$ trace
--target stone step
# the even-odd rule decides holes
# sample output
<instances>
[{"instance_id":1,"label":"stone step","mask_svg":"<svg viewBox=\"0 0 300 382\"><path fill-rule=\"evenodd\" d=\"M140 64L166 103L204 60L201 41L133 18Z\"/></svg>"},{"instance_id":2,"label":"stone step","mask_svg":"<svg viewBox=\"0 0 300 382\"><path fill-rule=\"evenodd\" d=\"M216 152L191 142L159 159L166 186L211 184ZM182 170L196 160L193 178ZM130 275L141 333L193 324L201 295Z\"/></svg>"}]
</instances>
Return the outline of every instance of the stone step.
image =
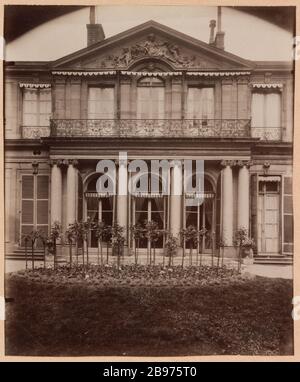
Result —
<instances>
[{"instance_id":1,"label":"stone step","mask_svg":"<svg viewBox=\"0 0 300 382\"><path fill-rule=\"evenodd\" d=\"M274 265L278 264L285 265L292 265L293 263L293 258L291 257L270 256L260 256L254 258L254 264L270 264Z\"/></svg>"}]
</instances>

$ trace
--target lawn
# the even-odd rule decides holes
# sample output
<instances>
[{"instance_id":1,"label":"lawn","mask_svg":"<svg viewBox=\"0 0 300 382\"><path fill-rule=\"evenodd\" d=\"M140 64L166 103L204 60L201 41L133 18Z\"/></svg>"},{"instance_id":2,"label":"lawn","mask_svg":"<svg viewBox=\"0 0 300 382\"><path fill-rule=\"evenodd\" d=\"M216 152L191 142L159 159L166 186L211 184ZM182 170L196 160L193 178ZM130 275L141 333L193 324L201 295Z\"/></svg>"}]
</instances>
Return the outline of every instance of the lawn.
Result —
<instances>
[{"instance_id":1,"label":"lawn","mask_svg":"<svg viewBox=\"0 0 300 382\"><path fill-rule=\"evenodd\" d=\"M101 275L100 280L86 275L78 277L74 274L67 278L63 271L56 277L53 271L46 270L22 272L7 276L6 282L6 296L12 299L6 305L6 355L73 356L99 355L156 356L215 355L243 354L248 355L289 355L293 353L293 322L291 316L292 302L292 282L288 280L263 278L245 279L237 275L221 272L215 277L206 277L210 282L201 282L202 275L191 271L193 275L185 274L184 281L176 282L176 268L171 275L162 275L160 271L155 283L151 281L151 275L143 282L137 283L131 282L122 284L122 275L111 275L110 281Z\"/></svg>"}]
</instances>

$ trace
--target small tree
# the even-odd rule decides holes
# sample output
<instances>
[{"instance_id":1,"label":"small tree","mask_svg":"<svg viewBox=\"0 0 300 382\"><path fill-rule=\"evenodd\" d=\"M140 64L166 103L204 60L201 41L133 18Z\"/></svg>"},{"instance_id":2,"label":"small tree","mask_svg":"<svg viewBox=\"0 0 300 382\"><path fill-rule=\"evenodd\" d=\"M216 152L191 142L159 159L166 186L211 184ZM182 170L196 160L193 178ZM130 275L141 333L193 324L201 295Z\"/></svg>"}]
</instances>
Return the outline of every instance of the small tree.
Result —
<instances>
[{"instance_id":1,"label":"small tree","mask_svg":"<svg viewBox=\"0 0 300 382\"><path fill-rule=\"evenodd\" d=\"M72 223L71 223L65 233L66 239L69 245L69 259L70 265L72 268L73 258L73 254L72 252L73 240L77 239L75 238L75 234Z\"/></svg>"},{"instance_id":2,"label":"small tree","mask_svg":"<svg viewBox=\"0 0 300 382\"><path fill-rule=\"evenodd\" d=\"M146 220L145 225L146 236L149 241L150 245L150 266L152 262L152 246L153 248L153 263L155 266L155 256L156 244L162 234L162 231L159 229L158 224L157 222L153 221L147 221Z\"/></svg>"},{"instance_id":3,"label":"small tree","mask_svg":"<svg viewBox=\"0 0 300 382\"><path fill-rule=\"evenodd\" d=\"M57 265L57 241L59 237L60 239L61 233L61 224L57 221L56 221L51 225L50 235L47 241L47 243L48 251L53 254L54 262L54 269L56 269Z\"/></svg>"},{"instance_id":4,"label":"small tree","mask_svg":"<svg viewBox=\"0 0 300 382\"><path fill-rule=\"evenodd\" d=\"M140 240L141 240L145 237L144 234L144 229L140 223L138 223L130 227L131 232L133 236L135 247L135 263L137 266L138 262L138 252L140 244Z\"/></svg>"},{"instance_id":5,"label":"small tree","mask_svg":"<svg viewBox=\"0 0 300 382\"><path fill-rule=\"evenodd\" d=\"M111 240L112 232L112 226L108 225L105 225L103 231L103 242L104 240L107 244L106 258L106 262L108 265L109 261L109 244Z\"/></svg>"},{"instance_id":6,"label":"small tree","mask_svg":"<svg viewBox=\"0 0 300 382\"><path fill-rule=\"evenodd\" d=\"M83 260L84 258L84 243L86 246L86 259L87 267L89 264L89 249L88 251L89 245L89 236L91 231L93 227L93 222L92 222L90 217L88 217L86 221L81 222L81 226L83 242Z\"/></svg>"},{"instance_id":7,"label":"small tree","mask_svg":"<svg viewBox=\"0 0 300 382\"><path fill-rule=\"evenodd\" d=\"M244 228L240 228L236 230L235 237L235 245L238 246L238 270L240 273L241 268L241 264L242 252L243 243L248 239L248 230Z\"/></svg>"},{"instance_id":8,"label":"small tree","mask_svg":"<svg viewBox=\"0 0 300 382\"><path fill-rule=\"evenodd\" d=\"M219 248L218 254L217 267L217 272L218 272L220 260L220 254L221 256L221 267L225 266L224 265L224 250L225 244L223 238L221 237L218 244Z\"/></svg>"},{"instance_id":9,"label":"small tree","mask_svg":"<svg viewBox=\"0 0 300 382\"><path fill-rule=\"evenodd\" d=\"M205 242L206 236L208 232L206 228L203 228L198 231L198 242L201 243L200 246L201 247L200 260L199 266L201 267L202 265L202 257L203 255L202 250L203 246L203 242ZM198 257L197 259L197 266L198 264Z\"/></svg>"},{"instance_id":10,"label":"small tree","mask_svg":"<svg viewBox=\"0 0 300 382\"><path fill-rule=\"evenodd\" d=\"M67 232L69 233L66 235L70 235L70 239L74 240L75 242L75 249L76 259L76 263L78 266L79 249L79 245L81 245L83 241L83 235L82 228L82 224L78 222L75 222L71 224L70 223Z\"/></svg>"},{"instance_id":11,"label":"small tree","mask_svg":"<svg viewBox=\"0 0 300 382\"><path fill-rule=\"evenodd\" d=\"M120 226L118 223L114 223L112 227L111 232L111 236L112 250L117 252L117 270L119 276L120 261L124 246L125 241L124 232L124 227Z\"/></svg>"},{"instance_id":12,"label":"small tree","mask_svg":"<svg viewBox=\"0 0 300 382\"><path fill-rule=\"evenodd\" d=\"M94 222L94 227L93 227L95 231L95 235L97 239L97 262L99 266L100 261L99 260L99 255L101 258L101 267L103 264L103 250L102 246L103 236L105 228L105 224L103 221L99 221L95 223Z\"/></svg>"},{"instance_id":13,"label":"small tree","mask_svg":"<svg viewBox=\"0 0 300 382\"><path fill-rule=\"evenodd\" d=\"M189 264L192 265L193 247L195 244L197 248L197 246L199 238L199 234L197 230L193 225L189 225L184 231L183 235L185 239L185 244L186 242L189 246L190 251L189 252Z\"/></svg>"},{"instance_id":14,"label":"small tree","mask_svg":"<svg viewBox=\"0 0 300 382\"><path fill-rule=\"evenodd\" d=\"M173 265L173 258L176 256L178 247L178 240L171 232L168 236L168 238L165 243L166 256L170 257L169 258L169 265L170 267L172 263Z\"/></svg>"}]
</instances>

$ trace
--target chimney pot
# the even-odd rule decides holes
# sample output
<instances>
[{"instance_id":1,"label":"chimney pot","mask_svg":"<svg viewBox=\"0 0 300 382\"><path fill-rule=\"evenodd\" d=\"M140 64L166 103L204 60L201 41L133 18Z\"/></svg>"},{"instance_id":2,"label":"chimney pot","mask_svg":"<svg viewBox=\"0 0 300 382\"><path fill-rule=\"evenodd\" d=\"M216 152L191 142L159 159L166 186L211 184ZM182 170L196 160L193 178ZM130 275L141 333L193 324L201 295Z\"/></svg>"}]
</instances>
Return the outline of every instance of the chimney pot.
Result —
<instances>
[{"instance_id":1,"label":"chimney pot","mask_svg":"<svg viewBox=\"0 0 300 382\"><path fill-rule=\"evenodd\" d=\"M216 26L216 20L210 20L209 26L210 28L210 33L209 44L214 44L214 30Z\"/></svg>"}]
</instances>

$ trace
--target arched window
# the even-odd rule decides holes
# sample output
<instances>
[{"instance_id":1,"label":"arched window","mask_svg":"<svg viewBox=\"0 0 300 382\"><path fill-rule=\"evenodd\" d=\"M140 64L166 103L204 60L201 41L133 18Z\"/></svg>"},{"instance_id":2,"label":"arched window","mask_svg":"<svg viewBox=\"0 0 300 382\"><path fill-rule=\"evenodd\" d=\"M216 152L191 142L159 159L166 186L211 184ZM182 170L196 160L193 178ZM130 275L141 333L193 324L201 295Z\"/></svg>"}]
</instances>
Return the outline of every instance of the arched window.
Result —
<instances>
[{"instance_id":1,"label":"arched window","mask_svg":"<svg viewBox=\"0 0 300 382\"><path fill-rule=\"evenodd\" d=\"M164 82L160 78L154 77L145 77L138 81L137 88L137 119L163 119L165 115L165 93Z\"/></svg>"}]
</instances>

